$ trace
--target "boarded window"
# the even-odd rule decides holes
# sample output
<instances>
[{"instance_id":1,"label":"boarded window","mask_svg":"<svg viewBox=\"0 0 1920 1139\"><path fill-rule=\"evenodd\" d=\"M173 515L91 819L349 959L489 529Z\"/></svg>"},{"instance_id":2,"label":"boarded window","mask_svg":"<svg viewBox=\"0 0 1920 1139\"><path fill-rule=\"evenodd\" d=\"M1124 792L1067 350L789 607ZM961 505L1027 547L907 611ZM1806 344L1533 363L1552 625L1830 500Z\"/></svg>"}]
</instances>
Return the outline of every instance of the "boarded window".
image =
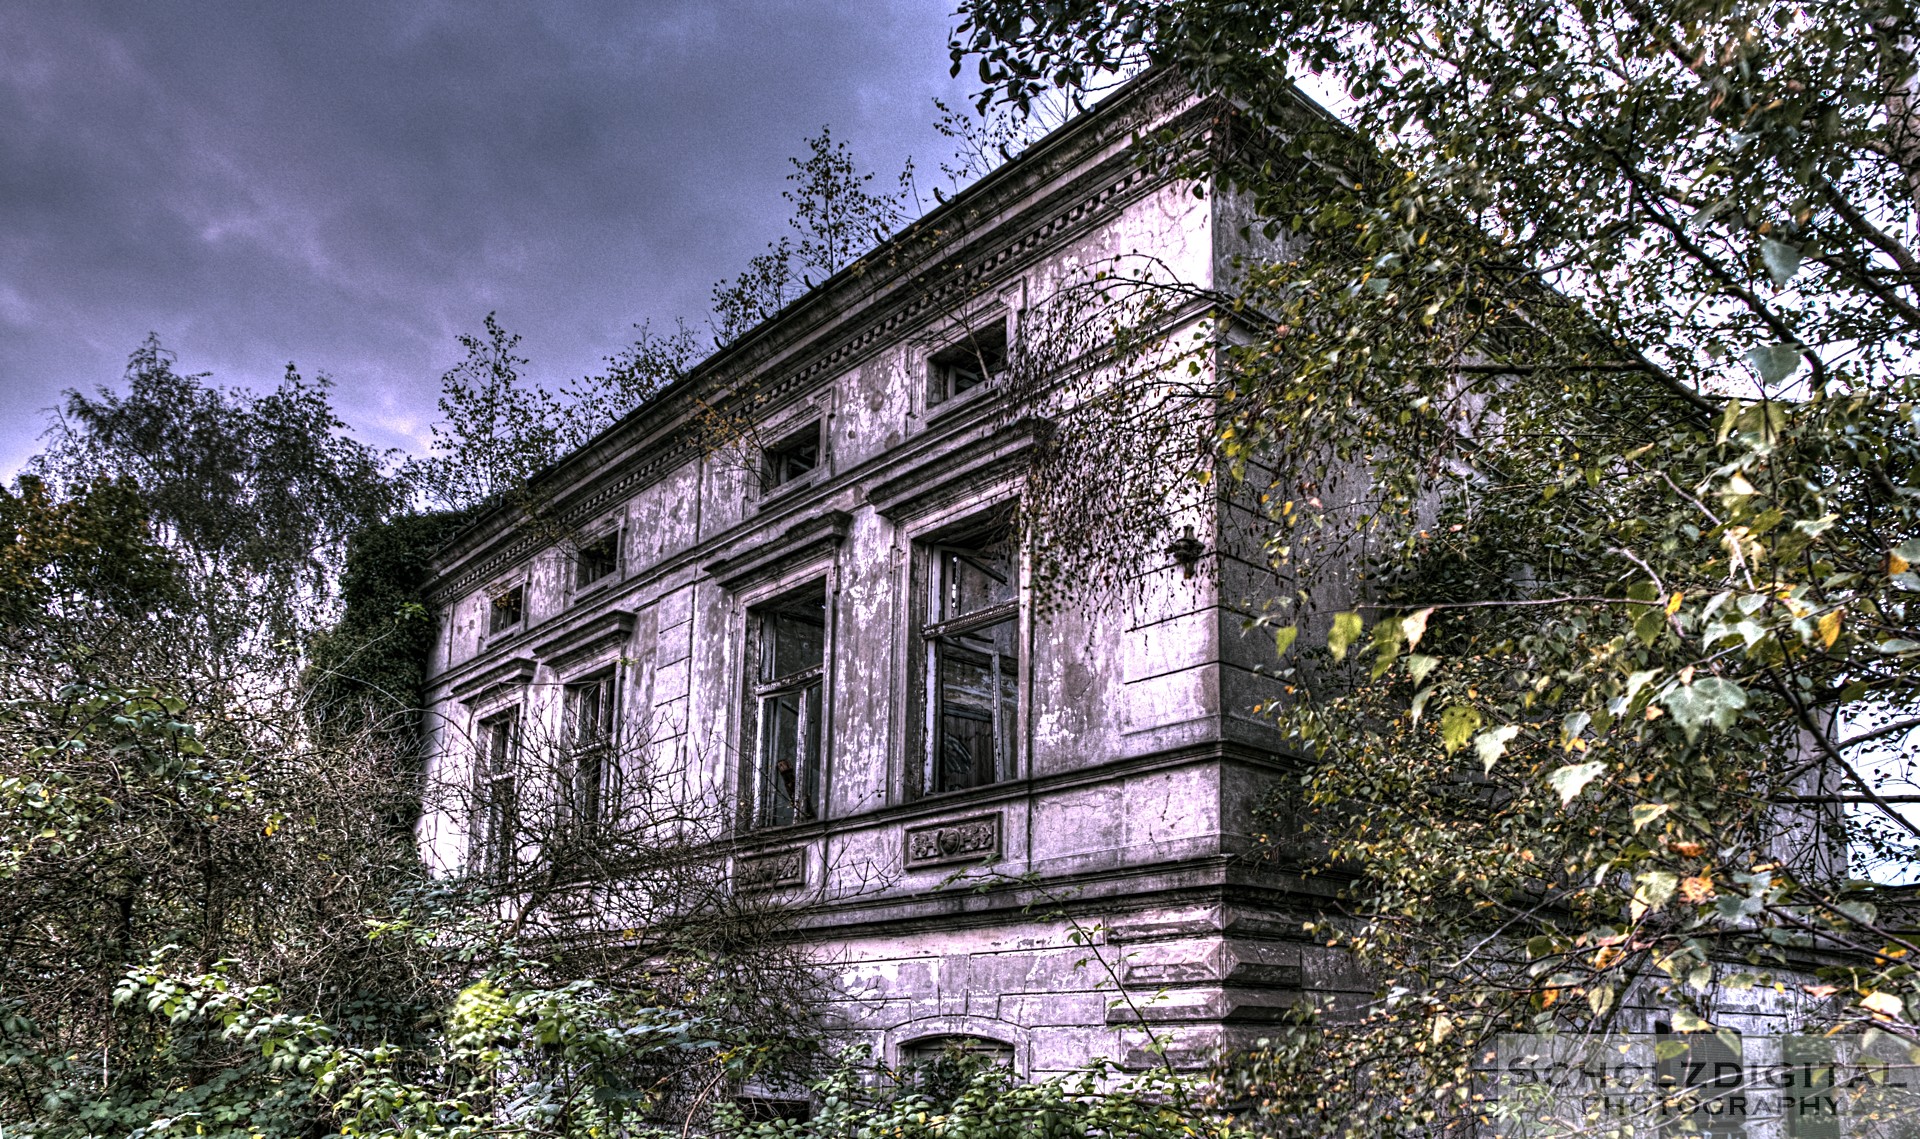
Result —
<instances>
[{"instance_id":1,"label":"boarded window","mask_svg":"<svg viewBox=\"0 0 1920 1139\"><path fill-rule=\"evenodd\" d=\"M575 588L589 586L612 576L618 568L619 531L613 529L578 546L575 556Z\"/></svg>"},{"instance_id":2,"label":"boarded window","mask_svg":"<svg viewBox=\"0 0 1920 1139\"><path fill-rule=\"evenodd\" d=\"M525 588L523 584L516 584L498 589L489 594L488 633L496 633L510 629L520 624L524 615L525 603Z\"/></svg>"}]
</instances>

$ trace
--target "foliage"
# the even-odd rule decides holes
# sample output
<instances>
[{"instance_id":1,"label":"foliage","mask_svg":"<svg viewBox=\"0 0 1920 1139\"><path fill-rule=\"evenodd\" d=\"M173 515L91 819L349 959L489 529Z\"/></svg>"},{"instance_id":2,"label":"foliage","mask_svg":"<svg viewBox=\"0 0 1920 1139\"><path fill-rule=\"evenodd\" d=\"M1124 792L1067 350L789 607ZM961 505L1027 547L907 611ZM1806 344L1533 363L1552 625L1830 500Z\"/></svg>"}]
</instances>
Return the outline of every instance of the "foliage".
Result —
<instances>
[{"instance_id":1,"label":"foliage","mask_svg":"<svg viewBox=\"0 0 1920 1139\"><path fill-rule=\"evenodd\" d=\"M204 635L226 652L275 656L275 643L294 640L331 617L331 588L349 533L395 509L399 496L385 469L385 456L349 438L332 408L325 376L309 382L290 366L278 387L265 395L213 386L206 375L177 373L173 356L151 337L130 356L122 394L102 388L93 396L69 390L63 412L49 433L49 450L32 462L33 471L72 496L102 479L127 481L137 487L157 536L184 564Z\"/></svg>"},{"instance_id":2,"label":"foliage","mask_svg":"<svg viewBox=\"0 0 1920 1139\"><path fill-rule=\"evenodd\" d=\"M1097 1135L1137 1139L1199 1139L1231 1135L1229 1118L1205 1107L1205 1089L1197 1083L1162 1071L1132 1077L1099 1062L1065 1075L1022 1082L1007 1069L961 1052L950 1052L874 1076L874 1064L863 1050L844 1053L837 1069L812 1087L819 1111L806 1121L748 1121L734 1104L721 1111L714 1130L725 1139L843 1139L856 1136L893 1136L899 1139L934 1139L957 1135L1002 1139Z\"/></svg>"},{"instance_id":3,"label":"foliage","mask_svg":"<svg viewBox=\"0 0 1920 1139\"><path fill-rule=\"evenodd\" d=\"M1032 6L972 0L954 48L999 95L1019 103L1053 82L1082 83L1101 70L1161 64L1240 108L1210 149L1161 152L1252 216L1238 279L1217 297L1222 340L1195 358L1217 369L1225 409L1206 476L1262 514L1289 697L1269 709L1311 761L1295 801L1275 804L1274 826L1312 825L1348 890L1348 911L1315 927L1375 970L1383 992L1366 1013L1313 1037L1313 1069L1354 1073L1305 1097L1276 1075L1260 1084L1273 1115L1356 1133L1405 1133L1468 1125L1466 1061L1492 1031L1721 1023L1777 983L1788 1015L1815 1026L1869 1026L1920 1041L1908 893L1887 883L1910 871L1920 826L1886 796L1907 786L1920 637L1912 627L1920 493L1912 95L1915 11L1907 4L1825 6L1634 0L1563 7L1411 0L1295 4L1125 0ZM1304 108L1287 82L1302 63L1341 93L1345 126Z\"/></svg>"},{"instance_id":4,"label":"foliage","mask_svg":"<svg viewBox=\"0 0 1920 1139\"><path fill-rule=\"evenodd\" d=\"M561 457L564 433L562 408L546 389L523 382L522 371L529 361L516 353L521 336L507 332L491 312L484 318L482 335L463 333L456 337L467 356L442 375L439 409L445 420L432 427L434 455L416 463L411 474L431 508L457 512L497 501L524 486L529 478Z\"/></svg>"},{"instance_id":5,"label":"foliage","mask_svg":"<svg viewBox=\"0 0 1920 1139\"><path fill-rule=\"evenodd\" d=\"M715 283L712 292L715 343L726 345L779 311L800 293L843 270L890 236L906 220L913 175L911 159L899 177L899 189L890 193L871 189L875 174L861 169L846 142L834 142L830 128L823 126L820 134L806 140L807 158L791 158L790 187L782 193L793 209L788 222L795 233L769 244L767 252L751 259L748 268L732 281Z\"/></svg>"},{"instance_id":6,"label":"foliage","mask_svg":"<svg viewBox=\"0 0 1920 1139\"><path fill-rule=\"evenodd\" d=\"M0 486L0 639L18 645L27 637L39 637L42 645L59 646L65 643L56 627L64 620L134 614L145 608L164 607L177 589L179 568L171 553L154 541L148 525L146 503L132 480L100 477L76 487L70 497L59 499L43 479L29 475L19 478L15 492Z\"/></svg>"},{"instance_id":7,"label":"foliage","mask_svg":"<svg viewBox=\"0 0 1920 1139\"><path fill-rule=\"evenodd\" d=\"M368 732L386 741L396 759L405 762L422 755L422 684L436 633L422 592L432 553L470 519L465 513L409 514L364 528L350 540L340 586L343 609L339 622L313 639L303 683L309 725L329 739Z\"/></svg>"}]
</instances>

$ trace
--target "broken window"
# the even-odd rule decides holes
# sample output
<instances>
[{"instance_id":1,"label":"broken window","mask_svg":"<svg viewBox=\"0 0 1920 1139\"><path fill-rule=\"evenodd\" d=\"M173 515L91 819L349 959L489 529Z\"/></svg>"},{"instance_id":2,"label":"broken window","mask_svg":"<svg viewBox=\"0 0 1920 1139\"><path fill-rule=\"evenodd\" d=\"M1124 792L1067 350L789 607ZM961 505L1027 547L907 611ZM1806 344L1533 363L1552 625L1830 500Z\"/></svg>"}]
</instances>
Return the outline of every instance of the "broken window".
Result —
<instances>
[{"instance_id":1,"label":"broken window","mask_svg":"<svg viewBox=\"0 0 1920 1139\"><path fill-rule=\"evenodd\" d=\"M618 554L620 534L619 530L611 530L577 546L574 560L576 589L592 585L614 574L618 567Z\"/></svg>"},{"instance_id":2,"label":"broken window","mask_svg":"<svg viewBox=\"0 0 1920 1139\"><path fill-rule=\"evenodd\" d=\"M493 878L505 877L515 860L517 801L516 766L518 743L518 711L508 711L480 722L476 750L471 871Z\"/></svg>"},{"instance_id":3,"label":"broken window","mask_svg":"<svg viewBox=\"0 0 1920 1139\"><path fill-rule=\"evenodd\" d=\"M929 405L936 404L1000 379L1006 370L1008 359L1008 338L1003 321L997 321L930 357Z\"/></svg>"},{"instance_id":4,"label":"broken window","mask_svg":"<svg viewBox=\"0 0 1920 1139\"><path fill-rule=\"evenodd\" d=\"M926 622L920 630L925 689L925 741L918 781L921 793L955 791L992 784L1015 776L1019 648L1017 560L1012 532L1004 528L975 542L937 544L926 551Z\"/></svg>"},{"instance_id":5,"label":"broken window","mask_svg":"<svg viewBox=\"0 0 1920 1139\"><path fill-rule=\"evenodd\" d=\"M565 829L576 838L591 837L608 821L617 799L616 786L617 764L614 757L616 697L615 671L610 669L591 678L567 685L565 693L565 725L566 753L563 806Z\"/></svg>"},{"instance_id":6,"label":"broken window","mask_svg":"<svg viewBox=\"0 0 1920 1139\"><path fill-rule=\"evenodd\" d=\"M524 616L525 600L525 588L523 583L499 588L489 594L488 630L490 634L510 629L519 624Z\"/></svg>"},{"instance_id":7,"label":"broken window","mask_svg":"<svg viewBox=\"0 0 1920 1139\"><path fill-rule=\"evenodd\" d=\"M757 610L754 615L757 636L754 696L756 733L754 774L751 798L751 825L762 827L779 826L817 818L823 729L823 687L826 634L824 583L794 597Z\"/></svg>"},{"instance_id":8,"label":"broken window","mask_svg":"<svg viewBox=\"0 0 1920 1139\"><path fill-rule=\"evenodd\" d=\"M765 450L764 486L768 489L798 481L818 467L820 456L820 423L816 421Z\"/></svg>"}]
</instances>

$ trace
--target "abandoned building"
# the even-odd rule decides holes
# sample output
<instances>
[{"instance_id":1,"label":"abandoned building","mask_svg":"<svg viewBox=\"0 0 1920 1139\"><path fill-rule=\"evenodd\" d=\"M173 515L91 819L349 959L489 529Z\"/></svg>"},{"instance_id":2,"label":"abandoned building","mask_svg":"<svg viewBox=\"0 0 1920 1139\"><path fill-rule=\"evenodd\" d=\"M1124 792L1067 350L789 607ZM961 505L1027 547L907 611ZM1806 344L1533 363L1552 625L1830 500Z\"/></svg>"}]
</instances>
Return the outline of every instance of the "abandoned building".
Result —
<instances>
[{"instance_id":1,"label":"abandoned building","mask_svg":"<svg viewBox=\"0 0 1920 1139\"><path fill-rule=\"evenodd\" d=\"M1303 935L1300 910L1315 882L1247 861L1256 803L1286 768L1275 735L1251 710L1269 691L1270 637L1243 635L1245 578L1217 516L1200 510L1181 543L1140 551L1140 587L1127 602L1037 611L1008 521L1036 434L1003 406L999 371L1026 331L1025 315L1091 267L1137 254L1192 285L1217 286L1243 243L1230 201L1137 161L1138 137L1164 130L1205 142L1221 108L1152 76L1119 91L925 217L916 228L794 302L540 478L541 512L496 508L437 555L429 591L440 625L428 681L436 774L475 791L467 807L432 810L420 822L423 845L450 870L539 857L514 833L533 798L517 759L536 729L574 745L555 797L576 821L619 814L649 775L582 742L644 738L648 772L671 770L683 793L725 813L734 888L789 901L835 975L841 1020L890 1063L953 1043L998 1055L1025 1076L1044 1076L1102 1056L1132 1067L1151 1063L1149 1032L1192 1059L1268 1033L1308 994L1358 987L1330 951ZM933 262L955 266L965 289L924 287ZM989 875L1006 888L969 890L963 875Z\"/></svg>"}]
</instances>

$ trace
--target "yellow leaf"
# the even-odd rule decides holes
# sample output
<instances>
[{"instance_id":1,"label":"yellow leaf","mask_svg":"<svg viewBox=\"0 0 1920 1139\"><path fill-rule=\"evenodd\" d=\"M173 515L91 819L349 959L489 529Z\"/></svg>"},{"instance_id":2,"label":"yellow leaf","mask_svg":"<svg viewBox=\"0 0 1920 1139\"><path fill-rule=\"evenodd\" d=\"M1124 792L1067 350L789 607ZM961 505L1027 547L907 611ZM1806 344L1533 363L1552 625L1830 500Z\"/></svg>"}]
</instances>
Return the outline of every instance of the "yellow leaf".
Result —
<instances>
[{"instance_id":1,"label":"yellow leaf","mask_svg":"<svg viewBox=\"0 0 1920 1139\"><path fill-rule=\"evenodd\" d=\"M1865 997L1859 1002L1862 1007L1878 1015L1890 1018L1900 1016L1904 1011L1904 1002L1897 995L1887 992L1874 992Z\"/></svg>"},{"instance_id":2,"label":"yellow leaf","mask_svg":"<svg viewBox=\"0 0 1920 1139\"><path fill-rule=\"evenodd\" d=\"M1887 559L1887 575L1892 576L1907 571L1910 566L1908 561L1896 552L1890 552Z\"/></svg>"},{"instance_id":3,"label":"yellow leaf","mask_svg":"<svg viewBox=\"0 0 1920 1139\"><path fill-rule=\"evenodd\" d=\"M1821 616L1817 622L1817 629L1823 648L1831 648L1837 639L1841 628L1843 610L1835 609Z\"/></svg>"},{"instance_id":4,"label":"yellow leaf","mask_svg":"<svg viewBox=\"0 0 1920 1139\"><path fill-rule=\"evenodd\" d=\"M1684 592L1677 591L1672 594L1668 600L1666 608L1666 613L1670 616L1677 612L1684 600Z\"/></svg>"}]
</instances>

